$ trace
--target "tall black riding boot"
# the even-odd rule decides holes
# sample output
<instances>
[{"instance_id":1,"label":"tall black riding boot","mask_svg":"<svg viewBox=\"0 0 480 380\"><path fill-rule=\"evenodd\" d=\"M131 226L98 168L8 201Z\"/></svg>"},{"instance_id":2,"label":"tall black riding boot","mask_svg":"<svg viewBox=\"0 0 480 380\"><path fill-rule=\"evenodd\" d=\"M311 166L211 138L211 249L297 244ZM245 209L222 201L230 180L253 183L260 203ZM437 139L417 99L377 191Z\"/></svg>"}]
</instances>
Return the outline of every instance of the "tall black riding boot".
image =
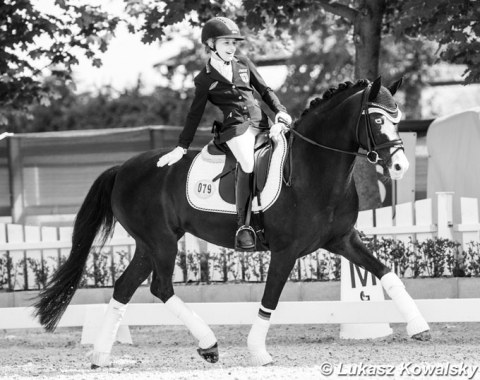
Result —
<instances>
[{"instance_id":1,"label":"tall black riding boot","mask_svg":"<svg viewBox=\"0 0 480 380\"><path fill-rule=\"evenodd\" d=\"M251 212L251 206L253 187L253 173L245 173L238 163L237 165L235 184L236 188L235 191L237 214L237 220L238 228L235 239L235 249L241 251L252 251L255 247L255 237L256 237L254 229L249 224L250 215L246 216Z\"/></svg>"}]
</instances>

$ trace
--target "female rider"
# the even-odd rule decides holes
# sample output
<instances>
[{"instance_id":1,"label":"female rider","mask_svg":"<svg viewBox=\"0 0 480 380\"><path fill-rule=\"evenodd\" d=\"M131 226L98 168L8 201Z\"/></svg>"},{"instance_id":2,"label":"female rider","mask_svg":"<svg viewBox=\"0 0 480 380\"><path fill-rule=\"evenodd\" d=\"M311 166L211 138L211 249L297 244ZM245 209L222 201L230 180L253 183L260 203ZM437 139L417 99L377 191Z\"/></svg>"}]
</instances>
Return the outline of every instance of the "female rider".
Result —
<instances>
[{"instance_id":1,"label":"female rider","mask_svg":"<svg viewBox=\"0 0 480 380\"><path fill-rule=\"evenodd\" d=\"M244 39L237 25L226 17L214 17L203 26L201 39L210 55L205 67L195 78L195 96L188 114L184 128L180 135L177 147L159 159L157 166L171 165L179 161L186 152L193 139L208 100L222 110L225 118L217 131L216 143L226 143L237 161L235 189L238 228L235 240L235 249L240 250L253 250L255 246L255 231L249 226L245 226L246 214L252 200L252 176L254 165L254 147L256 134L268 128L268 120L253 95L255 89L263 100L275 114L275 123L270 129L270 136L275 137L282 133L286 124L290 124L292 120L275 94L266 84L251 61L244 56L235 56L237 41Z\"/></svg>"}]
</instances>

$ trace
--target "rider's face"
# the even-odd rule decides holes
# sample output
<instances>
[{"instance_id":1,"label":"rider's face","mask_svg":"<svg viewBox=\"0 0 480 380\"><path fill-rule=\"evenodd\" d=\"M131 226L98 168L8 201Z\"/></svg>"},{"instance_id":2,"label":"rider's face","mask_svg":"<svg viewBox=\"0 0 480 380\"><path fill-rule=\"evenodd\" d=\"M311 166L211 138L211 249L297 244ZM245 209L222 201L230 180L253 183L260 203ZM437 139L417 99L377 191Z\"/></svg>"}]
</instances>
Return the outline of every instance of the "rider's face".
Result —
<instances>
[{"instance_id":1,"label":"rider's face","mask_svg":"<svg viewBox=\"0 0 480 380\"><path fill-rule=\"evenodd\" d=\"M216 48L219 55L222 59L228 62L232 60L234 56L236 49L237 45L237 41L234 39L224 38L220 38L216 40Z\"/></svg>"}]
</instances>

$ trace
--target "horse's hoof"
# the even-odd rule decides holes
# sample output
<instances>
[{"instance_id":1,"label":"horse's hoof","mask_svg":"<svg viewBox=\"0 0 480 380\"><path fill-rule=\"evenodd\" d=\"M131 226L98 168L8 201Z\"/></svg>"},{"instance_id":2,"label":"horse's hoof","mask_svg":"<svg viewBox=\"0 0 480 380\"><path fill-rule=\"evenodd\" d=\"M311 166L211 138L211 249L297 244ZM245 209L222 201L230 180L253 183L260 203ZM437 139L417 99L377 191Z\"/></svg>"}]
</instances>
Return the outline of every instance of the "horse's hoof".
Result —
<instances>
[{"instance_id":1,"label":"horse's hoof","mask_svg":"<svg viewBox=\"0 0 480 380\"><path fill-rule=\"evenodd\" d=\"M89 360L91 364L90 368L94 370L103 367L108 367L112 365L111 360L110 354L108 353L104 353L100 352L90 351L86 355Z\"/></svg>"},{"instance_id":2,"label":"horse's hoof","mask_svg":"<svg viewBox=\"0 0 480 380\"><path fill-rule=\"evenodd\" d=\"M251 351L251 362L253 366L266 366L273 363L273 359L269 353L265 351L266 352L260 352L252 353Z\"/></svg>"},{"instance_id":3,"label":"horse's hoof","mask_svg":"<svg viewBox=\"0 0 480 380\"><path fill-rule=\"evenodd\" d=\"M427 330L422 332L421 332L412 336L411 338L420 341L430 341L431 339L431 335L429 330Z\"/></svg>"},{"instance_id":4,"label":"horse's hoof","mask_svg":"<svg viewBox=\"0 0 480 380\"><path fill-rule=\"evenodd\" d=\"M214 363L218 362L219 357L218 348L218 343L216 343L211 347L206 349L198 348L197 351L201 357L210 363Z\"/></svg>"}]
</instances>

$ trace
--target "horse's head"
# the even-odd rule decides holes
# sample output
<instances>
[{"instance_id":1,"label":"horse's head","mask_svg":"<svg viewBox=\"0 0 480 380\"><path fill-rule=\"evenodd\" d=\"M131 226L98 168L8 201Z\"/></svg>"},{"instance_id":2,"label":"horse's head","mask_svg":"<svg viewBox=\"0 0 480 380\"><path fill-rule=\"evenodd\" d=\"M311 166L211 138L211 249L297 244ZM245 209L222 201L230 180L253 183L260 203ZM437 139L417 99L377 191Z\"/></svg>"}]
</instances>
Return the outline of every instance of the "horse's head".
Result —
<instances>
[{"instance_id":1,"label":"horse's head","mask_svg":"<svg viewBox=\"0 0 480 380\"><path fill-rule=\"evenodd\" d=\"M367 150L367 158L370 162L374 163L378 162L388 169L392 179L401 179L410 166L403 149L403 143L399 136L397 126L401 118L401 112L393 98L393 96L401 85L402 79L398 80L389 87L383 87L381 83L381 78L377 78L365 91L362 107L362 115L357 126L357 136L361 145ZM365 132L361 131L365 127Z\"/></svg>"}]
</instances>

